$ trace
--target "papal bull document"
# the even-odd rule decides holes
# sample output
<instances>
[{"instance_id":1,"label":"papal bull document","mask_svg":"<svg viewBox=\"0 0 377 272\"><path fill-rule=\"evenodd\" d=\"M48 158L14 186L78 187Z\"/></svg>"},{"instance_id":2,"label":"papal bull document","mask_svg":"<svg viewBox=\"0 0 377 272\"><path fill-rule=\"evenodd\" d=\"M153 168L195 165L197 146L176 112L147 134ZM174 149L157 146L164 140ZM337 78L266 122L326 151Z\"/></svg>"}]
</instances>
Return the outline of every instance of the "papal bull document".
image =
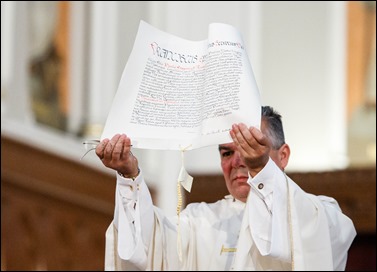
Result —
<instances>
[{"instance_id":1,"label":"papal bull document","mask_svg":"<svg viewBox=\"0 0 377 272\"><path fill-rule=\"evenodd\" d=\"M160 30L141 20L130 56L124 70L101 136L101 140L115 135L124 133L131 138L133 148L169 150L188 150L232 141L229 132L233 123L244 123L249 126L260 127L261 109L260 96L250 63L241 34L235 27L221 23L213 23L208 26L208 38L200 41L195 41L184 39Z\"/></svg>"}]
</instances>

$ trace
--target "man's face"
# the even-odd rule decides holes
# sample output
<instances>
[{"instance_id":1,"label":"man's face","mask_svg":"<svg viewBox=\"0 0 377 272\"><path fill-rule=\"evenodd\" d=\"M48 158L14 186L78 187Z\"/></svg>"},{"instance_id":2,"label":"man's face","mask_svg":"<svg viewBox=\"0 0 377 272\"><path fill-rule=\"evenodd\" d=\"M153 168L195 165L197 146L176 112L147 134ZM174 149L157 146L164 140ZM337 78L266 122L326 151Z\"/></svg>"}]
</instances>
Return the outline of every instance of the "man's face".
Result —
<instances>
[{"instance_id":1,"label":"man's face","mask_svg":"<svg viewBox=\"0 0 377 272\"><path fill-rule=\"evenodd\" d=\"M240 153L238 152L234 143L228 143L219 145L220 156L221 160L221 165L227 188L230 194L237 199L241 201L246 202L248 194L250 190L250 186L247 182L248 178L248 170L240 155ZM290 152L287 144L285 144L277 150L271 148L269 155L271 159L275 162L278 167L282 169L287 165ZM266 123L262 118L261 126L261 130L266 136Z\"/></svg>"},{"instance_id":2,"label":"man's face","mask_svg":"<svg viewBox=\"0 0 377 272\"><path fill-rule=\"evenodd\" d=\"M227 188L230 194L237 199L241 201L246 202L246 201L250 188L249 184L247 183L248 177L248 172L247 168L245 164L242 160L239 153L236 149L235 143L229 143L227 144L222 144L219 146L221 165Z\"/></svg>"}]
</instances>

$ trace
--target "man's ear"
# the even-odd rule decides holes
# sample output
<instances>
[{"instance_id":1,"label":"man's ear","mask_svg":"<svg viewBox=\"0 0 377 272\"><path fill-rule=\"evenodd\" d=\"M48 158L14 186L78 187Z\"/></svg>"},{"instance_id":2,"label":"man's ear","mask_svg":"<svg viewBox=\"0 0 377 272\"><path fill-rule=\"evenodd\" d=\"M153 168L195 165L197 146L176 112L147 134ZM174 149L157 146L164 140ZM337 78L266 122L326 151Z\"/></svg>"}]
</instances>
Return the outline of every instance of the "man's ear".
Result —
<instances>
[{"instance_id":1,"label":"man's ear","mask_svg":"<svg viewBox=\"0 0 377 272\"><path fill-rule=\"evenodd\" d=\"M284 170L288 164L290 155L290 148L288 144L284 144L280 147L279 152L279 157L282 169Z\"/></svg>"}]
</instances>

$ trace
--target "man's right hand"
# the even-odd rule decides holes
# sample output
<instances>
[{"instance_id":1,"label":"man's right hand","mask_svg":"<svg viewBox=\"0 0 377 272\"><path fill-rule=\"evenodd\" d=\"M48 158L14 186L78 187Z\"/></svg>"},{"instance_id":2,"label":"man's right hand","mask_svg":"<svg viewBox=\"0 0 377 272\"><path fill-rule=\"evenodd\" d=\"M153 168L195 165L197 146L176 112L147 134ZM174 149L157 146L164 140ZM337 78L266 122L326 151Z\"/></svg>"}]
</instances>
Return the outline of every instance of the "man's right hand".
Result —
<instances>
[{"instance_id":1,"label":"man's right hand","mask_svg":"<svg viewBox=\"0 0 377 272\"><path fill-rule=\"evenodd\" d=\"M105 166L109 168L113 169L117 171L127 178L136 177L139 171L137 158L132 154L131 150L131 140L124 134L117 134L110 139L103 139L98 145L95 150L96 154L100 159Z\"/></svg>"}]
</instances>

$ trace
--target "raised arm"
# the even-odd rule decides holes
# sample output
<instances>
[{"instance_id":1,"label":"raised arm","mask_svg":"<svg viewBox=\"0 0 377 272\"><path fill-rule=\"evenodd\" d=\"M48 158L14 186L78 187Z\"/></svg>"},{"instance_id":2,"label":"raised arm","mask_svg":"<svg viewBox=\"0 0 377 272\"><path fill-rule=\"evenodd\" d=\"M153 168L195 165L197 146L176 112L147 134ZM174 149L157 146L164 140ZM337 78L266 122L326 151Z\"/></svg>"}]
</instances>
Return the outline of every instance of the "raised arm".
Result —
<instances>
[{"instance_id":1,"label":"raised arm","mask_svg":"<svg viewBox=\"0 0 377 272\"><path fill-rule=\"evenodd\" d=\"M138 161L131 151L131 140L124 134L121 135L117 134L111 140L107 139L102 140L96 148L96 153L106 167L113 169L117 171L117 181L115 199L115 204L114 219L107 230L106 237L106 251L105 270L111 270L125 269L128 270L146 270L149 244L154 226L154 220L153 205L150 193L144 181L142 173L138 165Z\"/></svg>"},{"instance_id":2,"label":"raised arm","mask_svg":"<svg viewBox=\"0 0 377 272\"><path fill-rule=\"evenodd\" d=\"M267 136L256 128L249 128L243 124L233 125L231 134L238 151L248 169L250 177L248 181L251 187L249 196L247 200L247 211L249 230L244 240L246 240L249 232L254 242L263 256L268 256L292 263L293 268L297 270L345 270L348 250L356 234L352 221L342 212L334 199L316 196L305 192L295 183L290 179L270 156L271 144Z\"/></svg>"}]
</instances>

